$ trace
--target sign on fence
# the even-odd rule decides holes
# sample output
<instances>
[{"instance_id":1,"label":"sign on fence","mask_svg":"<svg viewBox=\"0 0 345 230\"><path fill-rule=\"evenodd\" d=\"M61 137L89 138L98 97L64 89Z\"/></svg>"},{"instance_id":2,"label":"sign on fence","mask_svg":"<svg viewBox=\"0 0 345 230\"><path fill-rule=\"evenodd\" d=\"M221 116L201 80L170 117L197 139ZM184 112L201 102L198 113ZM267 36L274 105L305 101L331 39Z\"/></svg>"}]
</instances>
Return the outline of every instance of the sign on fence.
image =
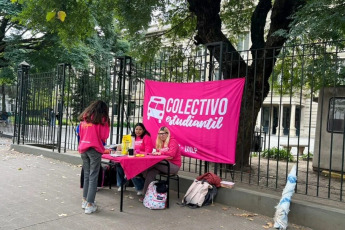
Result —
<instances>
[{"instance_id":1,"label":"sign on fence","mask_svg":"<svg viewBox=\"0 0 345 230\"><path fill-rule=\"evenodd\" d=\"M216 163L235 163L235 154L241 102L245 78L239 78L237 79L205 82L189 83L175 83L146 80L145 85L144 112L144 124L151 134L154 143L160 126L167 126L180 145L182 155Z\"/></svg>"}]
</instances>

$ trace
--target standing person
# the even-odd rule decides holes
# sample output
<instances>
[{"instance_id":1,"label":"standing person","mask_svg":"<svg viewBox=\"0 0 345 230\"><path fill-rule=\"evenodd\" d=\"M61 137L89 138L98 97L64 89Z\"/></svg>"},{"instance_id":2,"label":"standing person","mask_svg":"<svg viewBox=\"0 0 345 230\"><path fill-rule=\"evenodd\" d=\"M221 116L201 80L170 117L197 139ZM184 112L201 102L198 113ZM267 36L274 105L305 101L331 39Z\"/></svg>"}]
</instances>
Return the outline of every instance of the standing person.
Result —
<instances>
[{"instance_id":1,"label":"standing person","mask_svg":"<svg viewBox=\"0 0 345 230\"><path fill-rule=\"evenodd\" d=\"M175 138L171 136L170 130L166 127L160 127L156 141L156 152L152 153L154 155L165 155L169 156L168 160L170 167L170 173L174 174L177 173L181 165L181 155L178 144ZM143 190L143 194L146 194L147 189L149 185L155 178L157 174L161 172L164 173L168 173L166 166L160 163L158 163L147 170L143 173L145 178L145 182ZM143 198L138 199L142 202Z\"/></svg>"},{"instance_id":2,"label":"standing person","mask_svg":"<svg viewBox=\"0 0 345 230\"><path fill-rule=\"evenodd\" d=\"M50 126L53 127L55 126L56 122L56 115L53 109L50 109L50 115L49 113L50 119Z\"/></svg>"},{"instance_id":3,"label":"standing person","mask_svg":"<svg viewBox=\"0 0 345 230\"><path fill-rule=\"evenodd\" d=\"M101 165L101 157L105 150L103 144L109 136L109 128L110 122L108 112L108 107L105 102L98 100L93 102L79 115L78 119L81 121L79 127L79 134L80 140L78 148L79 153L81 153L81 157L83 161L84 176L83 193L82 208L85 208L85 214L90 214L96 211L97 207L95 204L95 199L97 188L99 170Z\"/></svg>"},{"instance_id":4,"label":"standing person","mask_svg":"<svg viewBox=\"0 0 345 230\"><path fill-rule=\"evenodd\" d=\"M135 153L143 152L150 153L152 152L153 148L152 142L150 134L142 123L137 123L134 128L134 133L132 133L132 137L134 137L135 143L134 142L134 147ZM133 183L137 192L137 195L143 195L142 190L144 186L144 179L139 177L134 177L136 178L132 178ZM126 182L124 177L124 173L123 169L120 164L117 168L116 166L117 172L117 181L118 191L121 191L121 184Z\"/></svg>"}]
</instances>

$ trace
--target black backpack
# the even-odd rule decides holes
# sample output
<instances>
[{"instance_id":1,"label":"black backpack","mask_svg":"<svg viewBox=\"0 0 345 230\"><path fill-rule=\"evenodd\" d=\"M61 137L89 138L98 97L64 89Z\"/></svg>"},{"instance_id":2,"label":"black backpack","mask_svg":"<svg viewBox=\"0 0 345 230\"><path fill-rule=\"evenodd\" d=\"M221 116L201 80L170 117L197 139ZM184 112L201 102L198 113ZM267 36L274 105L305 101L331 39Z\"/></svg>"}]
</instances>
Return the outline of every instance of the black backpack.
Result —
<instances>
[{"instance_id":1,"label":"black backpack","mask_svg":"<svg viewBox=\"0 0 345 230\"><path fill-rule=\"evenodd\" d=\"M104 185L104 181L105 173L104 173L105 171L104 166L101 165L100 170L99 168L98 181L97 187L103 187ZM81 170L80 184L80 188L83 188L84 180L84 171L83 166Z\"/></svg>"},{"instance_id":2,"label":"black backpack","mask_svg":"<svg viewBox=\"0 0 345 230\"><path fill-rule=\"evenodd\" d=\"M104 177L104 186L109 186L111 189L111 185L116 185L117 181L117 176L116 165L114 164L110 164L105 166Z\"/></svg>"},{"instance_id":3,"label":"black backpack","mask_svg":"<svg viewBox=\"0 0 345 230\"><path fill-rule=\"evenodd\" d=\"M212 188L209 188L208 192L205 197L205 201L203 202L202 206L205 206L213 203L214 197L215 197L217 193L217 189L216 186L212 185L211 184Z\"/></svg>"}]
</instances>

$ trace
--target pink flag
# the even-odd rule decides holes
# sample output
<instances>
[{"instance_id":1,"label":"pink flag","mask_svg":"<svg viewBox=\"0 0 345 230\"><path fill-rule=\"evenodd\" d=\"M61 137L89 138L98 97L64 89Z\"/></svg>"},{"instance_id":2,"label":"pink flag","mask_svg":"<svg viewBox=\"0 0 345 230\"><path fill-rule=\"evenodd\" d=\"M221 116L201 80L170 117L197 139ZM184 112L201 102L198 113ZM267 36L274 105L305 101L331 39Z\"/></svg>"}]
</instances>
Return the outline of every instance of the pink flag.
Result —
<instances>
[{"instance_id":1,"label":"pink flag","mask_svg":"<svg viewBox=\"0 0 345 230\"><path fill-rule=\"evenodd\" d=\"M238 79L191 83L178 83L162 82L147 80L145 82L144 115L144 124L151 134L154 144L157 136L158 130L162 125L168 127L173 135L179 143L182 155L211 162L235 164L235 158L236 144L241 102L245 78L236 78Z\"/></svg>"}]
</instances>

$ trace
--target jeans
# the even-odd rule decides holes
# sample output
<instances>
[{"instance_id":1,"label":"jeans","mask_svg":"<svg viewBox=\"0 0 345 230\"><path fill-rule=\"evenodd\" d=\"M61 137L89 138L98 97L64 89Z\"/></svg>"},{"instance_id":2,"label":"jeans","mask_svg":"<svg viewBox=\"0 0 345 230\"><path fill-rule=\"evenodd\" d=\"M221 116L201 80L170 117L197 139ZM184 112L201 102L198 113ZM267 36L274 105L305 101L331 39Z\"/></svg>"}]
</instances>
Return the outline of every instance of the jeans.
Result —
<instances>
[{"instance_id":1,"label":"jeans","mask_svg":"<svg viewBox=\"0 0 345 230\"><path fill-rule=\"evenodd\" d=\"M98 152L95 149L91 148L85 152L81 154L81 157L83 161L84 176L83 193L83 198L85 198L88 203L94 203L97 189L98 177L99 171L101 164L101 158L102 154Z\"/></svg>"},{"instance_id":2,"label":"jeans","mask_svg":"<svg viewBox=\"0 0 345 230\"><path fill-rule=\"evenodd\" d=\"M126 183L127 179L126 181L125 176L123 168L122 169L121 165L117 165L116 169L117 171L117 186L120 187L122 183L123 184ZM140 177L135 177L131 179L137 191L141 191L143 189L144 185L144 179Z\"/></svg>"}]
</instances>

